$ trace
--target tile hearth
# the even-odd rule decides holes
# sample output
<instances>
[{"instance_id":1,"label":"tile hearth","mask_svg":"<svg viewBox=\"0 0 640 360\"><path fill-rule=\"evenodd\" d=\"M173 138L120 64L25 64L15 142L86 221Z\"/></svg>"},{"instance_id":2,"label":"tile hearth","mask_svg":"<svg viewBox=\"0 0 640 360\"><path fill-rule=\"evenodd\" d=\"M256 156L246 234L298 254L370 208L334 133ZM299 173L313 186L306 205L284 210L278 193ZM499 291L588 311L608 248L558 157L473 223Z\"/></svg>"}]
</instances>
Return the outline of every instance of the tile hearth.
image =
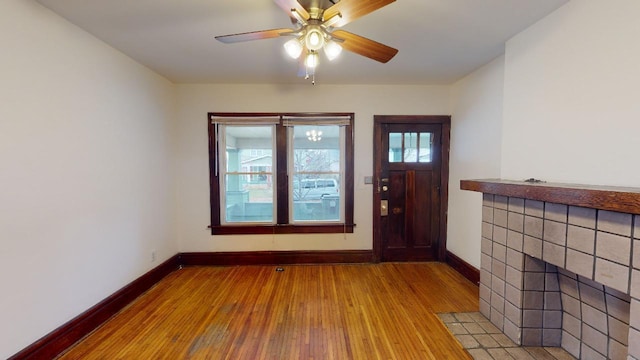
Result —
<instances>
[{"instance_id":1,"label":"tile hearth","mask_svg":"<svg viewBox=\"0 0 640 360\"><path fill-rule=\"evenodd\" d=\"M463 347L476 360L506 360L510 359L523 360L571 360L575 358L561 348L555 347L523 347L519 346L512 341L479 312L472 312L470 313L442 313L437 315L440 319Z\"/></svg>"}]
</instances>

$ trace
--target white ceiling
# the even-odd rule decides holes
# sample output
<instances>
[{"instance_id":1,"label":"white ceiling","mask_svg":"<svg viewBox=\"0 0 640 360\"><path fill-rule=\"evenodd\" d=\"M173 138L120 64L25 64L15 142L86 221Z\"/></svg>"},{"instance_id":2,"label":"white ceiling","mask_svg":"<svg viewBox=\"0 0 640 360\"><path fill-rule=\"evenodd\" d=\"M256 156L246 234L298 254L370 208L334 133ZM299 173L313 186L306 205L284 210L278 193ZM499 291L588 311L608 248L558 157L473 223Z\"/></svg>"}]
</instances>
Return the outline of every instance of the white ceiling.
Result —
<instances>
[{"instance_id":1,"label":"white ceiling","mask_svg":"<svg viewBox=\"0 0 640 360\"><path fill-rule=\"evenodd\" d=\"M215 40L213 36L292 26L288 16L272 0L38 0L40 3L124 53L176 83L305 83L304 79L297 77L298 64L284 55L282 44L289 38L278 38L225 45ZM389 63L383 64L346 51L336 60L330 63L324 58L316 71L316 83L333 84L445 84L454 82L503 53L506 40L564 4L569 0L399 0L346 25L343 29L396 48L400 51Z\"/></svg>"}]
</instances>

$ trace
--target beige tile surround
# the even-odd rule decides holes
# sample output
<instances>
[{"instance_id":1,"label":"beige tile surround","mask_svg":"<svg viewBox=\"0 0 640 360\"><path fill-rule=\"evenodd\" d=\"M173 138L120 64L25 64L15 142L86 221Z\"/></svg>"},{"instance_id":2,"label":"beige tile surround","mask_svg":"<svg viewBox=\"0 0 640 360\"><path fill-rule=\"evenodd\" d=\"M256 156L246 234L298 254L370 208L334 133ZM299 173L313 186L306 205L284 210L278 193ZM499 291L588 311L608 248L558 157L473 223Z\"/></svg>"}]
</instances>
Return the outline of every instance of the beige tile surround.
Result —
<instances>
[{"instance_id":1,"label":"beige tile surround","mask_svg":"<svg viewBox=\"0 0 640 360\"><path fill-rule=\"evenodd\" d=\"M640 216L610 211L483 193L482 222L480 312L516 344L527 346L559 346L577 358L592 359L640 359L640 247Z\"/></svg>"}]
</instances>

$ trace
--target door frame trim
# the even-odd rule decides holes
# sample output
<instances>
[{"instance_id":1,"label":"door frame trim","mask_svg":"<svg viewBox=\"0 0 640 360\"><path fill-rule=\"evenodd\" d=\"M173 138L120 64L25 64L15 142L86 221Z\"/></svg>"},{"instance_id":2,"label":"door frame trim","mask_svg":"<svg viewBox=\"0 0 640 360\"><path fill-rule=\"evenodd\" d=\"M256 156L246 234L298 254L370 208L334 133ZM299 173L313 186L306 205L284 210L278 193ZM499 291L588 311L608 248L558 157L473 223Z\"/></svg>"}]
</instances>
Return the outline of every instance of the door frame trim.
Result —
<instances>
[{"instance_id":1,"label":"door frame trim","mask_svg":"<svg viewBox=\"0 0 640 360\"><path fill-rule=\"evenodd\" d=\"M380 262L382 257L382 236L380 226L380 205L381 197L378 189L379 185L377 176L381 171L381 163L377 160L383 157L381 144L382 142L382 125L387 124L437 124L441 125L441 167L440 172L441 176L440 183L440 214L439 234L437 254L437 260L444 262L446 257L447 223L448 201L449 163L451 120L451 115L374 115L373 160L374 173L373 194L373 254L375 262Z\"/></svg>"}]
</instances>

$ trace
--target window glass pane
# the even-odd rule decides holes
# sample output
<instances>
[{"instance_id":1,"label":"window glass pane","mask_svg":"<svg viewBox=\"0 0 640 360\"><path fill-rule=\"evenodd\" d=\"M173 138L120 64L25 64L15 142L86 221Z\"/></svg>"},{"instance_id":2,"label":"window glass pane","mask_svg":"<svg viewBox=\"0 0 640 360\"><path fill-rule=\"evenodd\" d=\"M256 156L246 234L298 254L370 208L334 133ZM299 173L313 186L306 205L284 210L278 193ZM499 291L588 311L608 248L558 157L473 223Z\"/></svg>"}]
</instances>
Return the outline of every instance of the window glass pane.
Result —
<instances>
[{"instance_id":1,"label":"window glass pane","mask_svg":"<svg viewBox=\"0 0 640 360\"><path fill-rule=\"evenodd\" d=\"M403 133L389 133L389 162L393 163L398 162L403 162L402 155L402 139Z\"/></svg>"},{"instance_id":2,"label":"window glass pane","mask_svg":"<svg viewBox=\"0 0 640 360\"><path fill-rule=\"evenodd\" d=\"M417 154L418 150L417 143L417 133L404 133L404 162L417 162Z\"/></svg>"},{"instance_id":3,"label":"window glass pane","mask_svg":"<svg viewBox=\"0 0 640 360\"><path fill-rule=\"evenodd\" d=\"M264 186L248 185L251 183L246 181L247 175L226 175L226 191L225 195L226 201L226 222L272 222L273 218L273 186ZM232 190L239 183L245 183L241 190Z\"/></svg>"},{"instance_id":4,"label":"window glass pane","mask_svg":"<svg viewBox=\"0 0 640 360\"><path fill-rule=\"evenodd\" d=\"M420 133L420 141L419 158L419 162L424 163L428 163L432 162L431 148L432 140L432 133Z\"/></svg>"},{"instance_id":5,"label":"window glass pane","mask_svg":"<svg viewBox=\"0 0 640 360\"><path fill-rule=\"evenodd\" d=\"M274 200L274 163L272 154L273 138L272 126L225 126L226 162L224 182L226 204L220 204L224 206L225 219L227 223L239 222L273 222L274 216L273 204Z\"/></svg>"},{"instance_id":6,"label":"window glass pane","mask_svg":"<svg viewBox=\"0 0 640 360\"><path fill-rule=\"evenodd\" d=\"M290 198L293 204L293 221L339 221L341 217L341 189L342 149L340 141L341 128L337 126L293 126L293 154L291 167L293 171L292 183L290 184L292 193Z\"/></svg>"}]
</instances>

